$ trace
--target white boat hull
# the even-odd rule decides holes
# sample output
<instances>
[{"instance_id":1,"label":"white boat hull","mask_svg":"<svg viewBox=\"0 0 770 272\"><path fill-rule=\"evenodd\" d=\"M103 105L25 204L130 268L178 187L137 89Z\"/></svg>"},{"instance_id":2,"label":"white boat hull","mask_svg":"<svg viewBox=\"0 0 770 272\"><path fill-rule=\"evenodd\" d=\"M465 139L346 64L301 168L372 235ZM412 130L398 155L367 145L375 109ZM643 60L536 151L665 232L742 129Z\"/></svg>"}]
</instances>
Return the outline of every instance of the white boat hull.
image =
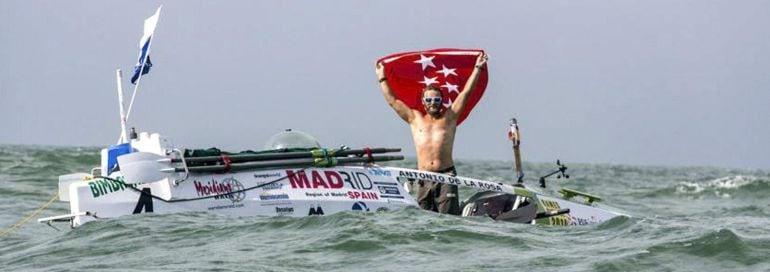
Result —
<instances>
[{"instance_id":1,"label":"white boat hull","mask_svg":"<svg viewBox=\"0 0 770 272\"><path fill-rule=\"evenodd\" d=\"M547 196L535 191L492 182L468 178L450 176L402 168L382 167L340 166L329 168L285 169L208 174L192 174L176 186L170 178L147 184L127 185L118 171L109 178L100 178L63 184L68 194L66 198L70 203L73 227L97 219L114 218L126 215L151 212L161 214L192 212L204 212L235 216L281 216L302 217L312 215L325 215L343 212L360 212L398 209L410 206L418 207L415 199L402 187L407 178L419 178L452 184L484 191L493 191L526 196L538 200L538 212L570 209L568 214L533 220L532 224L557 225L583 225L604 222L623 214L568 200Z\"/></svg>"},{"instance_id":2,"label":"white boat hull","mask_svg":"<svg viewBox=\"0 0 770 272\"><path fill-rule=\"evenodd\" d=\"M297 217L355 211L371 211L394 209L417 205L414 199L405 191L396 178L385 174L389 172L376 168L352 167L290 169L197 175L192 175L185 181L176 186L167 180L132 187L121 182L122 178L119 172L111 175L111 179L98 178L86 181L74 182L69 185L69 197L72 214L84 214L73 217L73 227L98 218L112 218L130 214L151 212L162 214L186 212L206 212L237 216L290 216Z\"/></svg>"}]
</instances>

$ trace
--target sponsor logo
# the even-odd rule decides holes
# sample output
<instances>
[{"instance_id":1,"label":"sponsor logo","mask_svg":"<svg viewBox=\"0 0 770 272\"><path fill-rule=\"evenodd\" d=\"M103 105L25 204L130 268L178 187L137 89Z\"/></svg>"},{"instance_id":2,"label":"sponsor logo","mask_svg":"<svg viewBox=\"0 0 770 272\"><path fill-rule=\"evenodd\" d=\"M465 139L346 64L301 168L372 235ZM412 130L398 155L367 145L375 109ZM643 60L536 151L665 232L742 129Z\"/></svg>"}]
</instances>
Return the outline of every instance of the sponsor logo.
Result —
<instances>
[{"instance_id":1,"label":"sponsor logo","mask_svg":"<svg viewBox=\"0 0 770 272\"><path fill-rule=\"evenodd\" d=\"M347 195L343 192L331 192L330 191L329 196L334 197L344 197Z\"/></svg>"},{"instance_id":2,"label":"sponsor logo","mask_svg":"<svg viewBox=\"0 0 770 272\"><path fill-rule=\"evenodd\" d=\"M548 210L557 210L561 209L559 203L555 201L551 200L542 199L541 202L547 211Z\"/></svg>"},{"instance_id":3,"label":"sponsor logo","mask_svg":"<svg viewBox=\"0 0 770 272\"><path fill-rule=\"evenodd\" d=\"M360 172L346 173L348 172L340 172L340 174L344 176L343 180L350 185L351 188L361 190L369 190L373 188L373 183L370 177L364 173Z\"/></svg>"},{"instance_id":4,"label":"sponsor logo","mask_svg":"<svg viewBox=\"0 0 770 272\"><path fill-rule=\"evenodd\" d=\"M125 189L127 185L123 181L123 177L118 177L114 180L100 179L96 179L88 182L89 187L93 198L97 198L114 192L126 190Z\"/></svg>"},{"instance_id":5,"label":"sponsor logo","mask_svg":"<svg viewBox=\"0 0 770 272\"><path fill-rule=\"evenodd\" d=\"M266 192L262 192L261 194L260 192L259 199L262 201L281 200L288 200L289 198L290 197L286 194L271 194Z\"/></svg>"},{"instance_id":6,"label":"sponsor logo","mask_svg":"<svg viewBox=\"0 0 770 272\"><path fill-rule=\"evenodd\" d=\"M313 215L324 215L324 211L323 211L322 207L318 206L316 207L312 207L309 209L308 216Z\"/></svg>"},{"instance_id":7,"label":"sponsor logo","mask_svg":"<svg viewBox=\"0 0 770 272\"><path fill-rule=\"evenodd\" d=\"M224 205L209 207L206 209L211 210L227 209L234 208L239 208L244 207L244 204L242 203L235 203L228 205Z\"/></svg>"},{"instance_id":8,"label":"sponsor logo","mask_svg":"<svg viewBox=\"0 0 770 272\"><path fill-rule=\"evenodd\" d=\"M392 186L377 186L380 193L383 194L400 195L400 191L399 191L398 187Z\"/></svg>"},{"instance_id":9,"label":"sponsor logo","mask_svg":"<svg viewBox=\"0 0 770 272\"><path fill-rule=\"evenodd\" d=\"M260 188L264 190L275 190L282 189L282 188L284 184L280 182L273 182L271 183L264 183L264 185L260 185L259 189Z\"/></svg>"},{"instance_id":10,"label":"sponsor logo","mask_svg":"<svg viewBox=\"0 0 770 272\"><path fill-rule=\"evenodd\" d=\"M369 174L376 176L385 176L389 177L391 176L391 172L387 170L377 169L370 169L368 170Z\"/></svg>"},{"instance_id":11,"label":"sponsor logo","mask_svg":"<svg viewBox=\"0 0 770 272\"><path fill-rule=\"evenodd\" d=\"M305 196L310 197L347 197L348 195L344 192L305 192Z\"/></svg>"},{"instance_id":12,"label":"sponsor logo","mask_svg":"<svg viewBox=\"0 0 770 272\"><path fill-rule=\"evenodd\" d=\"M600 222L594 217L595 216L591 216L590 218L583 218L575 217L571 215L567 215L567 218L569 218L569 225L587 225ZM554 217L558 217L560 216L556 216Z\"/></svg>"},{"instance_id":13,"label":"sponsor logo","mask_svg":"<svg viewBox=\"0 0 770 272\"><path fill-rule=\"evenodd\" d=\"M367 205L363 202L359 201L359 202L354 203L352 207L350 208L354 211L369 211L369 209Z\"/></svg>"},{"instance_id":14,"label":"sponsor logo","mask_svg":"<svg viewBox=\"0 0 770 272\"><path fill-rule=\"evenodd\" d=\"M323 173L314 170L310 171L311 178L308 178L306 171L295 172L291 170L287 170L287 176L289 176L289 181L291 188L298 189L296 188L305 189L317 189L319 188L336 189L344 187L342 178L339 173L332 171L324 171Z\"/></svg>"},{"instance_id":15,"label":"sponsor logo","mask_svg":"<svg viewBox=\"0 0 770 272\"><path fill-rule=\"evenodd\" d=\"M363 191L365 192L355 191L348 191L347 196L351 199L371 199L376 200L380 199L376 192L369 192Z\"/></svg>"},{"instance_id":16,"label":"sponsor logo","mask_svg":"<svg viewBox=\"0 0 770 272\"><path fill-rule=\"evenodd\" d=\"M288 194L282 193L277 194L270 191L263 191L257 196L260 201L260 206L264 206L285 205L291 205L292 202L289 200L290 198Z\"/></svg>"},{"instance_id":17,"label":"sponsor logo","mask_svg":"<svg viewBox=\"0 0 770 272\"><path fill-rule=\"evenodd\" d=\"M328 189L339 189L344 187L346 182L350 188L361 190L369 190L373 188L373 184L371 179L366 173L358 172L354 172L350 173L342 171L318 171L314 170L306 171L301 171L295 172L291 170L287 170L286 173L289 178L289 182L292 189L317 189L321 188Z\"/></svg>"},{"instance_id":18,"label":"sponsor logo","mask_svg":"<svg viewBox=\"0 0 770 272\"><path fill-rule=\"evenodd\" d=\"M388 185L379 185L377 186L378 190L380 193L382 198L396 198L403 199L404 197L402 196L397 184L385 183L375 183L378 184L390 184Z\"/></svg>"},{"instance_id":19,"label":"sponsor logo","mask_svg":"<svg viewBox=\"0 0 770 272\"><path fill-rule=\"evenodd\" d=\"M194 180L194 185L198 195L201 196L208 196L215 195L214 199L229 199L234 203L242 201L246 194L243 190L246 188L238 181L232 177L223 179L221 182L213 179L205 183Z\"/></svg>"},{"instance_id":20,"label":"sponsor logo","mask_svg":"<svg viewBox=\"0 0 770 272\"><path fill-rule=\"evenodd\" d=\"M273 177L280 177L281 175L281 173L280 172L276 172L274 173L258 173L253 175L254 178L259 178L261 179Z\"/></svg>"},{"instance_id":21,"label":"sponsor logo","mask_svg":"<svg viewBox=\"0 0 770 272\"><path fill-rule=\"evenodd\" d=\"M292 207L275 207L275 210L276 214L281 215L289 215L294 213L294 208Z\"/></svg>"}]
</instances>

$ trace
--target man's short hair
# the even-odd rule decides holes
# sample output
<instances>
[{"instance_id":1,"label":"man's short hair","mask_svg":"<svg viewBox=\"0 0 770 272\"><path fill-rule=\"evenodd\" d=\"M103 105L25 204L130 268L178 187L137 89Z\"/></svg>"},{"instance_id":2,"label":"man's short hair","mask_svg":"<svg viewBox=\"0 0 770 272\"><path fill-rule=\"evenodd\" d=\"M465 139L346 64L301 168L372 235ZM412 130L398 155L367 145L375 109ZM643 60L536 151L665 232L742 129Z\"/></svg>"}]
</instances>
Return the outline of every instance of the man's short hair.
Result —
<instances>
[{"instance_id":1,"label":"man's short hair","mask_svg":"<svg viewBox=\"0 0 770 272\"><path fill-rule=\"evenodd\" d=\"M422 97L424 97L426 92L429 91L436 91L440 94L439 95L443 97L443 94L439 88L434 86L426 86L422 91Z\"/></svg>"}]
</instances>

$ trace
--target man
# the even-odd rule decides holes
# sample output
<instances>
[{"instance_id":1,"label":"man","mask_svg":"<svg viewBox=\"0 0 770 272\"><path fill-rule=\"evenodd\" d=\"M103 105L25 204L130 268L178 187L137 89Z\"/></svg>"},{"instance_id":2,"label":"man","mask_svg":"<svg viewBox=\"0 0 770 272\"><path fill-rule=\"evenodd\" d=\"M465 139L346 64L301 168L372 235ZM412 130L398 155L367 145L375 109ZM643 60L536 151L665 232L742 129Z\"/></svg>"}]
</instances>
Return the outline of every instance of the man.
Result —
<instances>
[{"instance_id":1,"label":"man","mask_svg":"<svg viewBox=\"0 0 770 272\"><path fill-rule=\"evenodd\" d=\"M486 54L482 53L477 58L474 69L464 87L449 108L444 109L442 92L437 87L429 86L422 90L422 104L425 110L426 114L411 108L395 97L387 82L383 64L377 63L376 70L382 91L386 101L402 119L408 123L411 129L417 155L418 169L448 174L456 175L452 157L452 153L458 118L465 108L471 94L475 87L482 69L488 58ZM417 195L417 200L421 208L438 212L456 215L460 215L458 192L457 186L427 181L420 181Z\"/></svg>"}]
</instances>

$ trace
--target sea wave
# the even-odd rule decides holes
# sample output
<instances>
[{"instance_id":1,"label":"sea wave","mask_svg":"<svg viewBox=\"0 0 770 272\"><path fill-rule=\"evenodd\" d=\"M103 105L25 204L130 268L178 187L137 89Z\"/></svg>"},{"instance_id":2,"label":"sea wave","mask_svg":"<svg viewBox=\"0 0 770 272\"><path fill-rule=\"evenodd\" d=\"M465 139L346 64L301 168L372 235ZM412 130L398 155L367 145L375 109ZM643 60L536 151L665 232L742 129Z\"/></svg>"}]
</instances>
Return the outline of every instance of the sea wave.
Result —
<instances>
[{"instance_id":1,"label":"sea wave","mask_svg":"<svg viewBox=\"0 0 770 272\"><path fill-rule=\"evenodd\" d=\"M693 237L675 241L664 242L655 244L635 254L596 264L594 269L598 271L637 270L645 270L663 271L667 270L676 271L688 267L684 270L703 271L715 270L726 271L761 271L768 268L765 260L770 252L770 248L766 247L770 240L766 239L753 239L740 236L730 229L717 229Z\"/></svg>"},{"instance_id":2,"label":"sea wave","mask_svg":"<svg viewBox=\"0 0 770 272\"><path fill-rule=\"evenodd\" d=\"M713 195L722 198L729 198L735 195L745 194L770 193L770 180L754 176L735 175L737 176L728 176L715 179L704 183L692 182L681 182L674 186L675 193L681 195Z\"/></svg>"}]
</instances>

